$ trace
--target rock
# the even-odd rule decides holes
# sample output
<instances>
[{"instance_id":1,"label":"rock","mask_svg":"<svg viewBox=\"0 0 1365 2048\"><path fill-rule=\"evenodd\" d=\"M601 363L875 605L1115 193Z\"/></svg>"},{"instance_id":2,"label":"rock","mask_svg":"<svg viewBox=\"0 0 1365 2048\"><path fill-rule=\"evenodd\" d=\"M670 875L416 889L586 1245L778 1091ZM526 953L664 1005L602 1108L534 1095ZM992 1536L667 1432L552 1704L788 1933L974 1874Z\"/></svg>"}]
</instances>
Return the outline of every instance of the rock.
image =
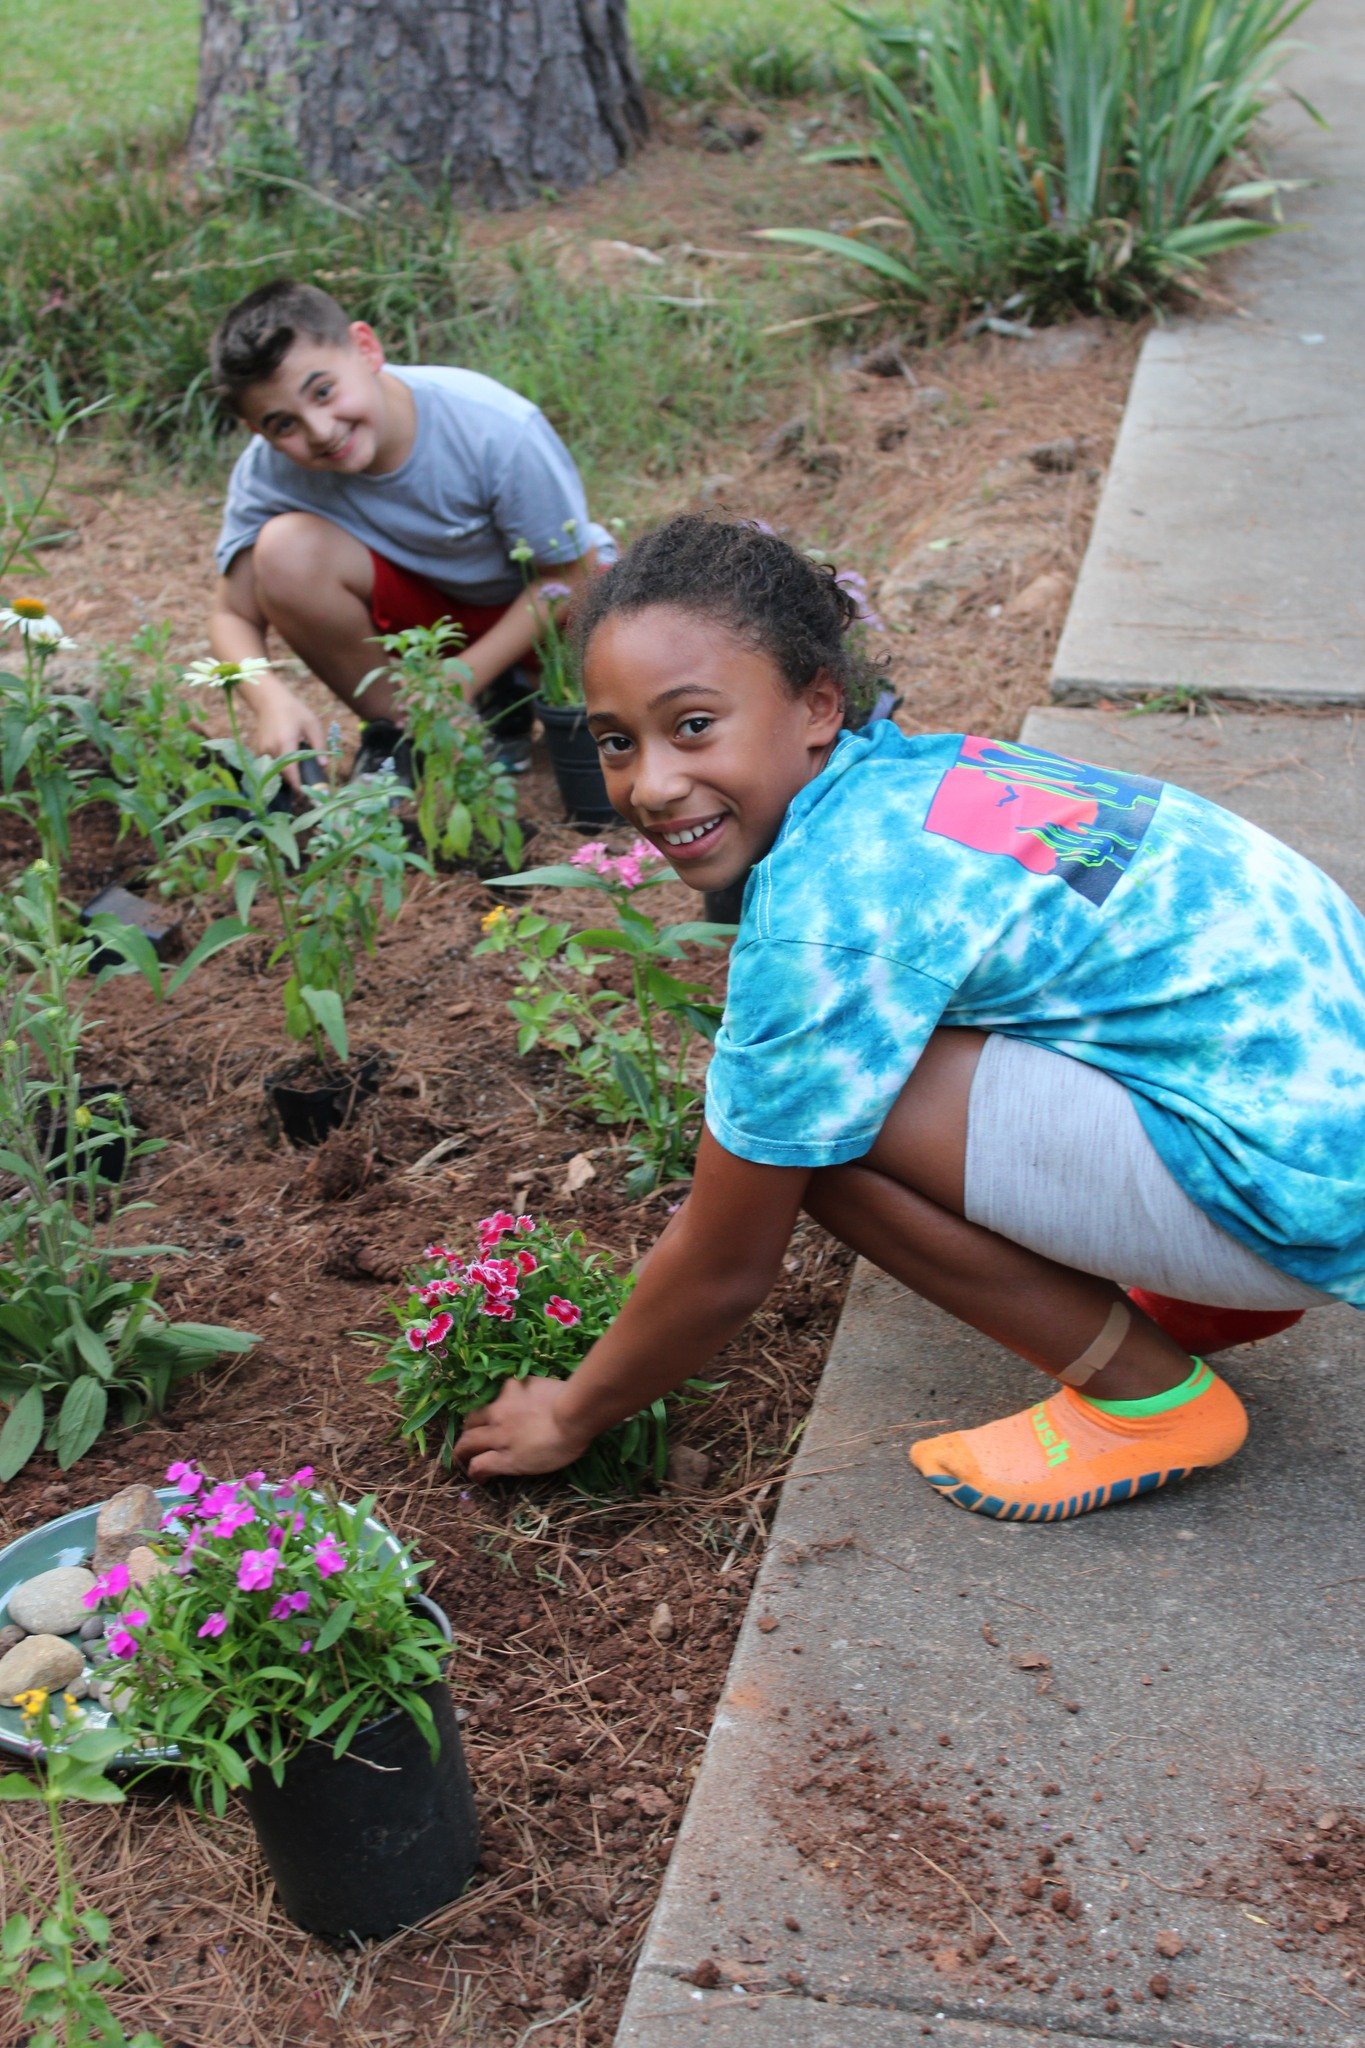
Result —
<instances>
[{"instance_id":1,"label":"rock","mask_svg":"<svg viewBox=\"0 0 1365 2048\"><path fill-rule=\"evenodd\" d=\"M27 1631L15 1624L8 1624L0 1629L0 1658L6 1654L25 1638Z\"/></svg>"},{"instance_id":2,"label":"rock","mask_svg":"<svg viewBox=\"0 0 1365 2048\"><path fill-rule=\"evenodd\" d=\"M842 474L845 464L844 454L836 445L824 444L803 451L800 457L800 467L809 474L836 479Z\"/></svg>"},{"instance_id":3,"label":"rock","mask_svg":"<svg viewBox=\"0 0 1365 2048\"><path fill-rule=\"evenodd\" d=\"M1060 571L1047 571L1035 577L1006 602L1004 610L1011 617L1034 617L1046 615L1070 595L1071 583L1069 577Z\"/></svg>"},{"instance_id":4,"label":"rock","mask_svg":"<svg viewBox=\"0 0 1365 2048\"><path fill-rule=\"evenodd\" d=\"M1029 452L1029 460L1035 469L1044 473L1071 473L1078 465L1080 450L1078 440L1069 436L1035 446Z\"/></svg>"},{"instance_id":5,"label":"rock","mask_svg":"<svg viewBox=\"0 0 1365 2048\"><path fill-rule=\"evenodd\" d=\"M1165 2000L1170 1994L1170 1979L1163 1973L1155 1973L1149 1980L1148 1988L1151 1996L1159 2000Z\"/></svg>"},{"instance_id":6,"label":"rock","mask_svg":"<svg viewBox=\"0 0 1365 2048\"><path fill-rule=\"evenodd\" d=\"M135 1483L124 1488L103 1505L97 1517L94 1564L96 1572L103 1572L114 1563L127 1561L130 1552L158 1530L161 1516L161 1506L153 1489L144 1483Z\"/></svg>"},{"instance_id":7,"label":"rock","mask_svg":"<svg viewBox=\"0 0 1365 2048\"><path fill-rule=\"evenodd\" d=\"M885 422L877 431L875 437L875 445L880 452L889 452L902 443L908 436L910 429L910 422L904 418Z\"/></svg>"},{"instance_id":8,"label":"rock","mask_svg":"<svg viewBox=\"0 0 1365 2048\"><path fill-rule=\"evenodd\" d=\"M951 617L965 597L1009 568L1008 549L1003 537L988 533L959 538L949 535L922 544L890 569L878 592L878 609L897 623L914 614L925 614L945 620Z\"/></svg>"},{"instance_id":9,"label":"rock","mask_svg":"<svg viewBox=\"0 0 1365 2048\"><path fill-rule=\"evenodd\" d=\"M711 1476L711 1461L706 1454L684 1445L674 1445L669 1452L667 1466L667 1484L683 1491L696 1491L704 1489Z\"/></svg>"},{"instance_id":10,"label":"rock","mask_svg":"<svg viewBox=\"0 0 1365 2048\"><path fill-rule=\"evenodd\" d=\"M907 364L900 342L889 340L875 346L857 359L855 367L862 373L882 378L903 377L907 374Z\"/></svg>"},{"instance_id":11,"label":"rock","mask_svg":"<svg viewBox=\"0 0 1365 2048\"><path fill-rule=\"evenodd\" d=\"M79 1701L88 1695L90 1687L90 1668L86 1667L65 1685L64 1690L70 1698Z\"/></svg>"},{"instance_id":12,"label":"rock","mask_svg":"<svg viewBox=\"0 0 1365 2048\"><path fill-rule=\"evenodd\" d=\"M127 1712L132 1700L130 1688L118 1684L114 1678L92 1679L89 1687L90 1695L101 1708L117 1717Z\"/></svg>"},{"instance_id":13,"label":"rock","mask_svg":"<svg viewBox=\"0 0 1365 2048\"><path fill-rule=\"evenodd\" d=\"M1039 332L1027 342L1027 359L1035 366L1048 369L1073 368L1083 361L1099 347L1099 336L1080 322Z\"/></svg>"},{"instance_id":14,"label":"rock","mask_svg":"<svg viewBox=\"0 0 1365 2048\"><path fill-rule=\"evenodd\" d=\"M1156 1936L1155 1947L1158 1954L1164 1959L1173 1960L1183 1952L1184 1946L1182 1938L1174 1931L1162 1930Z\"/></svg>"},{"instance_id":15,"label":"rock","mask_svg":"<svg viewBox=\"0 0 1365 2048\"><path fill-rule=\"evenodd\" d=\"M83 1621L78 1632L79 1640L88 1644L99 1640L104 1636L106 1624L103 1618L98 1614L92 1614Z\"/></svg>"},{"instance_id":16,"label":"rock","mask_svg":"<svg viewBox=\"0 0 1365 2048\"><path fill-rule=\"evenodd\" d=\"M126 1561L132 1586L139 1590L169 1569L168 1562L145 1545L138 1545L130 1552Z\"/></svg>"},{"instance_id":17,"label":"rock","mask_svg":"<svg viewBox=\"0 0 1365 2048\"><path fill-rule=\"evenodd\" d=\"M80 1652L57 1635L41 1633L28 1636L0 1660L0 1705L13 1706L16 1696L35 1688L51 1691L60 1690L83 1670L85 1664Z\"/></svg>"},{"instance_id":18,"label":"rock","mask_svg":"<svg viewBox=\"0 0 1365 2048\"><path fill-rule=\"evenodd\" d=\"M672 1640L676 1632L672 1611L668 1603L661 1601L654 1607L649 1624L649 1632L657 1641L664 1642Z\"/></svg>"},{"instance_id":19,"label":"rock","mask_svg":"<svg viewBox=\"0 0 1365 2048\"><path fill-rule=\"evenodd\" d=\"M40 1574L14 1589L8 1602L11 1621L31 1635L62 1636L76 1632L87 1618L89 1611L84 1604L84 1596L96 1583L94 1575L81 1566L60 1566Z\"/></svg>"}]
</instances>

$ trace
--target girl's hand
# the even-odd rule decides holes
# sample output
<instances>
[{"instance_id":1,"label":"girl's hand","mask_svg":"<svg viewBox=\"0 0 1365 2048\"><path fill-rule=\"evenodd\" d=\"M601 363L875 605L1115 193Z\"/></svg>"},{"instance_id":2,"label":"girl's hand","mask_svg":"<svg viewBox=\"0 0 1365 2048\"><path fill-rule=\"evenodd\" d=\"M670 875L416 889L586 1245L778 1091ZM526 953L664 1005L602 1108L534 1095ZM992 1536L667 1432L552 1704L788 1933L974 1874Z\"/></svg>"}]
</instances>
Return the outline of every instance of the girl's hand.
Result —
<instances>
[{"instance_id":1,"label":"girl's hand","mask_svg":"<svg viewBox=\"0 0 1365 2048\"><path fill-rule=\"evenodd\" d=\"M580 1455L591 1439L571 1430L561 1418L567 1383L543 1377L508 1381L490 1406L469 1413L453 1455L466 1462L472 1478L550 1473L568 1464Z\"/></svg>"}]
</instances>

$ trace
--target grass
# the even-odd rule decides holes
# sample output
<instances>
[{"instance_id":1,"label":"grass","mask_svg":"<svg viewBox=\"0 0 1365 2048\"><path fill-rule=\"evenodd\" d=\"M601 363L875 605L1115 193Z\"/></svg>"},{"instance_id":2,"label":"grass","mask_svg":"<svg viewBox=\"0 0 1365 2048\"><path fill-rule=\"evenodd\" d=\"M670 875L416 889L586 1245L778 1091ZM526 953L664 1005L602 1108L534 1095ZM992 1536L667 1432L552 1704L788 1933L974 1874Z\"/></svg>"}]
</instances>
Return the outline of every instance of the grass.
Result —
<instances>
[{"instance_id":1,"label":"grass","mask_svg":"<svg viewBox=\"0 0 1365 2048\"><path fill-rule=\"evenodd\" d=\"M767 386L790 373L802 343L775 352L758 335L766 301L747 284L708 286L706 307L674 304L647 286L624 291L597 280L569 284L555 270L552 250L534 235L496 255L468 253L459 216L448 206L402 195L341 208L290 180L293 166L265 148L210 188L183 179L170 140L135 150L119 144L51 166L41 184L21 184L0 214L8 261L0 275L0 365L12 364L22 383L48 365L61 391L108 393L104 426L201 473L219 466L229 431L207 385L206 344L223 307L270 275L296 267L335 290L352 313L373 323L396 361L458 361L497 377L540 403L574 450L595 501L607 516L628 512L638 476L671 477L761 410Z\"/></svg>"},{"instance_id":2,"label":"grass","mask_svg":"<svg viewBox=\"0 0 1365 2048\"><path fill-rule=\"evenodd\" d=\"M0 85L0 166L13 172L38 149L68 140L73 130L133 135L188 117L197 71L199 0L139 0L136 6L112 6L103 0L0 0L0 33L7 56ZM647 85L669 99L705 94L788 96L851 82L858 53L857 37L826 0L632 0L629 20Z\"/></svg>"}]
</instances>

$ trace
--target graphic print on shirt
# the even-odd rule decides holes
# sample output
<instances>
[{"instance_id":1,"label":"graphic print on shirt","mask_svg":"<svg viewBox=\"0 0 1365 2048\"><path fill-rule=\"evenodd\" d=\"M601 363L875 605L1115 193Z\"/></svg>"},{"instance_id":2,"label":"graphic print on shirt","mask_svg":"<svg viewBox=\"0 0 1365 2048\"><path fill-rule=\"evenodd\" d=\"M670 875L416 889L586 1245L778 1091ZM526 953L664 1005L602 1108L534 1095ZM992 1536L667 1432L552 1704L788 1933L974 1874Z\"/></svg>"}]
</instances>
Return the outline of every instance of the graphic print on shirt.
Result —
<instances>
[{"instance_id":1,"label":"graphic print on shirt","mask_svg":"<svg viewBox=\"0 0 1365 2048\"><path fill-rule=\"evenodd\" d=\"M1037 875L1057 875L1090 903L1102 905L1134 858L1151 823L1164 786L1157 780L1100 768L1028 746L965 735L955 764L941 778L923 829L979 851L1009 857Z\"/></svg>"}]
</instances>

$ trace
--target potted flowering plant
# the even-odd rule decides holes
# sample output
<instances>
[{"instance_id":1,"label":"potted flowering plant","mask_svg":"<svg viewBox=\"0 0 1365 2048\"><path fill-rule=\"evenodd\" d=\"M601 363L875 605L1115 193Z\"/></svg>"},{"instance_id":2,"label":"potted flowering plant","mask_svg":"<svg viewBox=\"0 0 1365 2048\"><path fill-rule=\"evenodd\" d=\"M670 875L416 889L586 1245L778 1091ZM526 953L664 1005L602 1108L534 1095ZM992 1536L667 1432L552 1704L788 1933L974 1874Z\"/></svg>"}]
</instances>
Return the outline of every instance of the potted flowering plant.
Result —
<instances>
[{"instance_id":1,"label":"potted flowering plant","mask_svg":"<svg viewBox=\"0 0 1365 2048\"><path fill-rule=\"evenodd\" d=\"M272 1485L261 1472L215 1484L192 1462L178 1460L166 1475L178 1494L164 1518L160 1548L167 1568L130 1593L126 1566L115 1566L95 1583L87 1602L131 1597L105 1632L117 1711L126 1736L179 1759L197 1803L223 1813L230 1792L241 1791L286 1913L309 1931L370 1939L419 1921L458 1894L477 1862L480 1842L470 1787L443 1667L451 1630L440 1610L416 1589L420 1569L371 1517L373 1497L349 1506L315 1483L309 1466Z\"/></svg>"},{"instance_id":2,"label":"potted flowering plant","mask_svg":"<svg viewBox=\"0 0 1365 2048\"><path fill-rule=\"evenodd\" d=\"M535 551L522 539L510 549L512 559L518 563L529 595L533 589L540 620L535 641L540 683L534 702L545 737L559 792L570 822L591 826L614 822L617 815L607 794L596 741L587 725L581 674L567 627L572 591L567 583L551 579L532 585L530 578ZM578 522L569 520L564 527L571 537Z\"/></svg>"},{"instance_id":3,"label":"potted flowering plant","mask_svg":"<svg viewBox=\"0 0 1365 2048\"><path fill-rule=\"evenodd\" d=\"M479 1254L469 1261L443 1243L429 1244L402 1300L389 1305L400 1329L372 1380L393 1383L401 1415L401 1432L425 1452L432 1436L442 1465L450 1466L465 1414L490 1402L508 1379L537 1375L566 1379L619 1312L633 1282L617 1274L603 1255L586 1252L582 1232L559 1233L533 1217L500 1210L478 1222ZM596 1440L564 1475L578 1492L594 1496L638 1488L645 1478L663 1479L667 1461L667 1405L662 1398ZM699 1381L689 1388L709 1392Z\"/></svg>"}]
</instances>

